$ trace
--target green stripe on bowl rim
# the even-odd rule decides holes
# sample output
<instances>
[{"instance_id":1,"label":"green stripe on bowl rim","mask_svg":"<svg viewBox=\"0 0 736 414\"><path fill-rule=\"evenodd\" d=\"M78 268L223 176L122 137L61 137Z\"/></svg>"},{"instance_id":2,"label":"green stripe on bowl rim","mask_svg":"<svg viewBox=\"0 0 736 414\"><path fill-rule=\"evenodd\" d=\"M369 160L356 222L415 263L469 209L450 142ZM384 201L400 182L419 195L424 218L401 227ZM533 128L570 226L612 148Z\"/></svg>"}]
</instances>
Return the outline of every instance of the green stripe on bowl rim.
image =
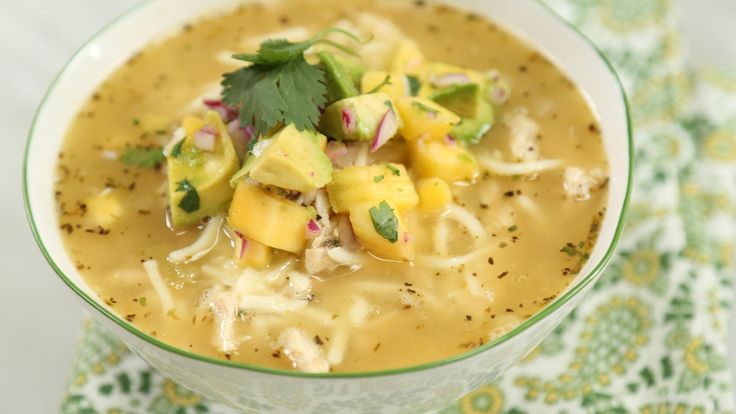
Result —
<instances>
[{"instance_id":1,"label":"green stripe on bowl rim","mask_svg":"<svg viewBox=\"0 0 736 414\"><path fill-rule=\"evenodd\" d=\"M24 154L23 167L23 194L26 216L35 239L44 257L63 282L85 301L90 306L129 333L148 343L171 353L190 359L222 366L275 375L299 378L347 379L398 375L427 370L454 363L477 355L515 337L553 313L579 293L601 273L610 260L621 237L628 212L632 187L634 154L633 135L629 102L621 81L609 60L588 37L560 16L543 2L537 1L548 14L574 31L595 51L605 64L618 85L625 107L627 126L628 163L626 189L624 200L611 243L601 259L591 271L563 295L506 334L472 350L437 361L395 369L362 372L308 373L271 368L219 359L189 352L161 341L141 331L104 307L73 283L54 261L44 243L33 217L28 190L28 156L38 117L56 86L69 67L76 62L97 38L155 1L145 0L114 19L85 42L59 72L44 95L32 121Z\"/></svg>"}]
</instances>

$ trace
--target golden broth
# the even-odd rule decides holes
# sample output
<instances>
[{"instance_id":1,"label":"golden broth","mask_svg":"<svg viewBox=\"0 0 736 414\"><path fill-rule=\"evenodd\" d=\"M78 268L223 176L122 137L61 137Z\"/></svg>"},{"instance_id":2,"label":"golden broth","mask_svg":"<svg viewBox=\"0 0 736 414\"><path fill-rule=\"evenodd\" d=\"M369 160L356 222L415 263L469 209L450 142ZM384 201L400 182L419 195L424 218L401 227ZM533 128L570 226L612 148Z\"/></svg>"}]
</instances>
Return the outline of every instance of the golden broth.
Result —
<instances>
[{"instance_id":1,"label":"golden broth","mask_svg":"<svg viewBox=\"0 0 736 414\"><path fill-rule=\"evenodd\" d=\"M416 3L306 0L244 7L223 15L198 21L159 43L148 45L99 86L72 124L59 158L59 178L56 190L61 228L68 251L89 285L113 310L143 331L173 345L195 353L289 370L292 362L279 351L276 341L282 329L295 325L311 335L327 355L339 326L349 326L344 360L330 368L334 371L361 371L394 368L437 360L464 352L494 338L540 310L568 286L584 261L582 252L591 250L606 201L606 189L593 192L587 201L574 201L564 197L562 168L540 173L536 181L485 174L473 184L452 186L454 200L478 218L489 232L488 250L465 265L439 270L418 260L413 264L370 260L358 271L314 279L314 300L309 304L331 315L331 325L293 312L278 316L244 316L236 324L236 335L243 339L236 351L224 355L217 346L217 326L211 314L199 306L204 292L217 282L217 276L202 270L202 265L232 273L224 263L233 255L229 240L222 233L216 248L202 260L176 267L165 259L170 252L194 242L200 229L170 230L166 222L166 175L159 170L123 166L115 157L130 146L164 145L192 101L218 82L233 66L218 60L217 54L226 50L240 51L250 38L300 25L315 32L364 10L391 20L432 59L480 70L499 69L513 88L510 101L496 110L496 125L474 152L500 151L508 157L510 129L500 120L512 109L524 106L539 126L543 156L563 160L566 166L608 169L595 117L574 85L553 65L527 45L488 21L447 8ZM107 188L123 205L116 222L101 228L89 214L88 200ZM155 258L176 305L175 312L165 314L140 262ZM419 254L434 255L438 218L417 216L414 233ZM446 228L447 254L463 255L475 249L468 233L448 220L440 220ZM349 311L358 296L371 306L371 318L360 327L350 325ZM387 155L392 145L380 153L402 161L404 155ZM576 247L561 251L569 243Z\"/></svg>"}]
</instances>

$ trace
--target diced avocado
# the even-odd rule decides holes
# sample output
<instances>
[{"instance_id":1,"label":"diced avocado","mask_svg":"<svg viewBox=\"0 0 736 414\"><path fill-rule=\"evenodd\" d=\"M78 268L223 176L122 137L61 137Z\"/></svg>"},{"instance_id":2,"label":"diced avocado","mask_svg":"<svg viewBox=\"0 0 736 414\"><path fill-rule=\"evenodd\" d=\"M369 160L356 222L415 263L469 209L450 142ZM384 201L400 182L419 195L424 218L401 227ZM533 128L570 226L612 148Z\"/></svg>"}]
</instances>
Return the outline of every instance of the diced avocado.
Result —
<instances>
[{"instance_id":1,"label":"diced avocado","mask_svg":"<svg viewBox=\"0 0 736 414\"><path fill-rule=\"evenodd\" d=\"M281 188L303 192L308 192L323 187L332 180L332 164L330 160L321 148L321 143L325 138L318 133L309 131L299 131L291 124L278 132L274 136L259 144L264 146L262 153L251 155L246 162L244 167L251 178L265 185L272 185Z\"/></svg>"},{"instance_id":2,"label":"diced avocado","mask_svg":"<svg viewBox=\"0 0 736 414\"><path fill-rule=\"evenodd\" d=\"M439 89L432 93L431 99L454 113L464 118L474 118L477 114L479 103L483 100L481 96L481 89L479 85L475 83L468 83L466 84L456 84Z\"/></svg>"},{"instance_id":3,"label":"diced avocado","mask_svg":"<svg viewBox=\"0 0 736 414\"><path fill-rule=\"evenodd\" d=\"M486 132L490 129L494 122L494 113L493 108L490 103L486 100L484 90L479 84L473 83L452 85L435 91L431 96L434 101L449 109L455 113L463 117L462 121L451 129L450 135L459 140L464 142L475 143L479 142Z\"/></svg>"},{"instance_id":4,"label":"diced avocado","mask_svg":"<svg viewBox=\"0 0 736 414\"><path fill-rule=\"evenodd\" d=\"M457 140L473 144L478 143L492 127L495 121L494 110L490 103L484 99L480 99L478 106L478 112L476 118L465 118L450 131L450 135Z\"/></svg>"},{"instance_id":5,"label":"diced avocado","mask_svg":"<svg viewBox=\"0 0 736 414\"><path fill-rule=\"evenodd\" d=\"M335 58L342 66L354 85L359 85L361 81L363 74L368 70L358 59L349 57L336 57Z\"/></svg>"},{"instance_id":6,"label":"diced avocado","mask_svg":"<svg viewBox=\"0 0 736 414\"><path fill-rule=\"evenodd\" d=\"M342 63L335 58L335 56L328 52L319 52L318 56L321 62L320 64L325 74L326 79L327 97L328 104L343 99L352 97L359 94L351 75L345 68Z\"/></svg>"},{"instance_id":7,"label":"diced avocado","mask_svg":"<svg viewBox=\"0 0 736 414\"><path fill-rule=\"evenodd\" d=\"M356 96L338 101L327 107L320 120L319 130L328 136L339 140L362 141L373 140L384 116L388 110L394 110L392 99L385 93L379 92L370 94ZM396 118L400 127L401 121L397 113Z\"/></svg>"},{"instance_id":8,"label":"diced avocado","mask_svg":"<svg viewBox=\"0 0 736 414\"><path fill-rule=\"evenodd\" d=\"M176 227L192 224L204 218L218 213L226 209L232 197L233 190L229 184L229 179L238 169L239 161L226 128L216 111L208 111L204 119L197 122L191 117L187 122L189 131L184 139L173 146L167 157L168 192L172 223ZM204 151L196 147L194 143L195 130L191 126L197 124L205 126L216 132L214 151Z\"/></svg>"},{"instance_id":9,"label":"diced avocado","mask_svg":"<svg viewBox=\"0 0 736 414\"><path fill-rule=\"evenodd\" d=\"M227 220L232 227L246 237L267 246L295 253L301 252L304 248L306 240L306 228L308 221L314 217L313 209L302 206L245 181L241 181L236 188L229 211Z\"/></svg>"},{"instance_id":10,"label":"diced avocado","mask_svg":"<svg viewBox=\"0 0 736 414\"><path fill-rule=\"evenodd\" d=\"M349 212L352 206L360 204L376 204L382 201L386 201L401 211L405 211L414 207L419 203L419 199L410 176L404 166L400 164L376 164L367 166L353 166L335 171L333 181L326 186L332 208L337 213Z\"/></svg>"}]
</instances>

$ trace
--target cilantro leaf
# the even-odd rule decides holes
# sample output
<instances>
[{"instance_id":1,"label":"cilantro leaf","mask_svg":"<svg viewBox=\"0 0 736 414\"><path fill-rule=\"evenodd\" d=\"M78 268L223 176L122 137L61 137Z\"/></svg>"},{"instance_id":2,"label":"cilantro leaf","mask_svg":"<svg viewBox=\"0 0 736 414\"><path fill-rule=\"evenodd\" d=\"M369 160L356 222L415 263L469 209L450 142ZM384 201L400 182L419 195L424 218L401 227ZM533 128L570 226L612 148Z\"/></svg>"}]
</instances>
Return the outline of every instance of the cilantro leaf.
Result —
<instances>
[{"instance_id":1,"label":"cilantro leaf","mask_svg":"<svg viewBox=\"0 0 736 414\"><path fill-rule=\"evenodd\" d=\"M200 200L199 195L196 189L187 179L180 181L177 185L176 192L185 192L184 197L179 201L178 207L188 213L192 213L200 208Z\"/></svg>"},{"instance_id":2,"label":"cilantro leaf","mask_svg":"<svg viewBox=\"0 0 736 414\"><path fill-rule=\"evenodd\" d=\"M384 175L378 175L373 177L374 182L377 183L383 180L384 179Z\"/></svg>"},{"instance_id":3,"label":"cilantro leaf","mask_svg":"<svg viewBox=\"0 0 736 414\"><path fill-rule=\"evenodd\" d=\"M255 136L262 136L278 125L294 124L298 130L314 130L320 116L320 109L325 105L327 92L325 76L320 66L309 64L304 57L304 52L313 45L323 43L352 54L353 50L325 37L331 33L340 33L356 41L360 42L355 35L341 29L333 28L321 32L314 37L303 42L293 43L285 39L270 39L263 42L256 54L235 54L234 58L252 63L251 65L223 75L221 85L223 102L231 106L239 108L239 120L241 125L253 125Z\"/></svg>"},{"instance_id":4,"label":"cilantro leaf","mask_svg":"<svg viewBox=\"0 0 736 414\"><path fill-rule=\"evenodd\" d=\"M175 158L177 158L181 155L182 149L185 139L181 139L179 142L174 145L171 151L171 156Z\"/></svg>"},{"instance_id":5,"label":"cilantro leaf","mask_svg":"<svg viewBox=\"0 0 736 414\"><path fill-rule=\"evenodd\" d=\"M421 82L418 78L417 76L411 75L406 75L407 80L409 87L410 95L413 96L417 96L421 87Z\"/></svg>"},{"instance_id":6,"label":"cilantro leaf","mask_svg":"<svg viewBox=\"0 0 736 414\"><path fill-rule=\"evenodd\" d=\"M393 210L386 201L381 201L378 205L370 208L369 211L374 227L377 233L390 242L395 244L398 240L398 220Z\"/></svg>"},{"instance_id":7,"label":"cilantro leaf","mask_svg":"<svg viewBox=\"0 0 736 414\"><path fill-rule=\"evenodd\" d=\"M395 176L400 176L400 170L396 167L390 164L387 164L386 166L389 171Z\"/></svg>"},{"instance_id":8,"label":"cilantro leaf","mask_svg":"<svg viewBox=\"0 0 736 414\"><path fill-rule=\"evenodd\" d=\"M390 85L392 84L391 77L390 75L386 75L382 82L377 85L366 93L370 94L378 92L383 86Z\"/></svg>"},{"instance_id":9,"label":"cilantro leaf","mask_svg":"<svg viewBox=\"0 0 736 414\"><path fill-rule=\"evenodd\" d=\"M124 164L128 165L151 168L158 167L165 158L161 147L137 147L133 148L129 148L120 158L120 161Z\"/></svg>"}]
</instances>

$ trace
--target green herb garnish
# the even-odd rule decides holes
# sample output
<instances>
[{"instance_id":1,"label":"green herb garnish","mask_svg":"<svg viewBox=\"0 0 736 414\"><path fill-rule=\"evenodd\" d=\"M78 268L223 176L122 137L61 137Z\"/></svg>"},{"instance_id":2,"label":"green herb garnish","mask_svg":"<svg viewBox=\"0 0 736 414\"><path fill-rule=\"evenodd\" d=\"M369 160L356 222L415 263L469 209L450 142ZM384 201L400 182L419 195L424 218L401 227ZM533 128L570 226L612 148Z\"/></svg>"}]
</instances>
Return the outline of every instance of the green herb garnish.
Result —
<instances>
[{"instance_id":1,"label":"green herb garnish","mask_svg":"<svg viewBox=\"0 0 736 414\"><path fill-rule=\"evenodd\" d=\"M232 56L236 59L252 63L250 66L225 74L221 83L223 87L222 98L226 104L239 108L240 125L253 125L255 137L264 135L273 128L281 124L294 124L298 130L314 130L320 116L320 109L326 102L325 74L318 65L309 64L304 57L304 51L317 44L326 44L350 54L355 54L351 49L325 37L332 33L340 33L360 43L360 40L353 34L338 27L322 31L314 37L302 42L293 43L285 39L270 39L263 42L256 54L237 54Z\"/></svg>"},{"instance_id":2,"label":"green herb garnish","mask_svg":"<svg viewBox=\"0 0 736 414\"><path fill-rule=\"evenodd\" d=\"M387 169L395 176L400 176L400 170L396 167L390 164L387 164Z\"/></svg>"},{"instance_id":3,"label":"green herb garnish","mask_svg":"<svg viewBox=\"0 0 736 414\"><path fill-rule=\"evenodd\" d=\"M563 247L560 251L566 254L571 257L579 255L580 253L577 248L573 245L569 243Z\"/></svg>"},{"instance_id":4,"label":"green herb garnish","mask_svg":"<svg viewBox=\"0 0 736 414\"><path fill-rule=\"evenodd\" d=\"M145 307L147 302L147 301L146 297L140 297L138 300L138 302L140 305Z\"/></svg>"},{"instance_id":5,"label":"green herb garnish","mask_svg":"<svg viewBox=\"0 0 736 414\"><path fill-rule=\"evenodd\" d=\"M386 76L382 82L367 92L367 94L370 94L378 92L383 86L390 85L392 84L390 75L386 75Z\"/></svg>"},{"instance_id":6,"label":"green herb garnish","mask_svg":"<svg viewBox=\"0 0 736 414\"><path fill-rule=\"evenodd\" d=\"M509 233L510 232L515 232L518 228L518 226L517 225L513 225L508 228Z\"/></svg>"},{"instance_id":7,"label":"green herb garnish","mask_svg":"<svg viewBox=\"0 0 736 414\"><path fill-rule=\"evenodd\" d=\"M184 197L179 201L178 207L188 213L191 213L199 209L200 205L200 200L199 195L196 189L187 179L180 181L177 185L176 192L185 192Z\"/></svg>"},{"instance_id":8,"label":"green herb garnish","mask_svg":"<svg viewBox=\"0 0 736 414\"><path fill-rule=\"evenodd\" d=\"M384 175L377 175L379 176L374 176L373 178L375 183L377 183L383 180L384 179Z\"/></svg>"},{"instance_id":9,"label":"green herb garnish","mask_svg":"<svg viewBox=\"0 0 736 414\"><path fill-rule=\"evenodd\" d=\"M181 155L182 149L185 139L181 139L180 141L173 146L172 150L170 155L175 158L177 158Z\"/></svg>"},{"instance_id":10,"label":"green herb garnish","mask_svg":"<svg viewBox=\"0 0 736 414\"><path fill-rule=\"evenodd\" d=\"M421 87L421 82L418 77L417 77L413 75L406 75L407 80L409 87L410 95L413 96L417 96Z\"/></svg>"},{"instance_id":11,"label":"green herb garnish","mask_svg":"<svg viewBox=\"0 0 736 414\"><path fill-rule=\"evenodd\" d=\"M414 101L416 102L412 102L412 105L422 111L433 115L438 115L439 111L438 110L420 102Z\"/></svg>"},{"instance_id":12,"label":"green herb garnish","mask_svg":"<svg viewBox=\"0 0 736 414\"><path fill-rule=\"evenodd\" d=\"M125 164L128 165L153 168L159 166L160 164L165 158L162 151L162 148L158 147L152 147L148 148L142 147L129 148L120 158L120 161Z\"/></svg>"},{"instance_id":13,"label":"green herb garnish","mask_svg":"<svg viewBox=\"0 0 736 414\"><path fill-rule=\"evenodd\" d=\"M381 201L378 205L370 208L369 211L374 227L377 233L390 242L395 244L398 240L398 220L393 210L386 201Z\"/></svg>"}]
</instances>

